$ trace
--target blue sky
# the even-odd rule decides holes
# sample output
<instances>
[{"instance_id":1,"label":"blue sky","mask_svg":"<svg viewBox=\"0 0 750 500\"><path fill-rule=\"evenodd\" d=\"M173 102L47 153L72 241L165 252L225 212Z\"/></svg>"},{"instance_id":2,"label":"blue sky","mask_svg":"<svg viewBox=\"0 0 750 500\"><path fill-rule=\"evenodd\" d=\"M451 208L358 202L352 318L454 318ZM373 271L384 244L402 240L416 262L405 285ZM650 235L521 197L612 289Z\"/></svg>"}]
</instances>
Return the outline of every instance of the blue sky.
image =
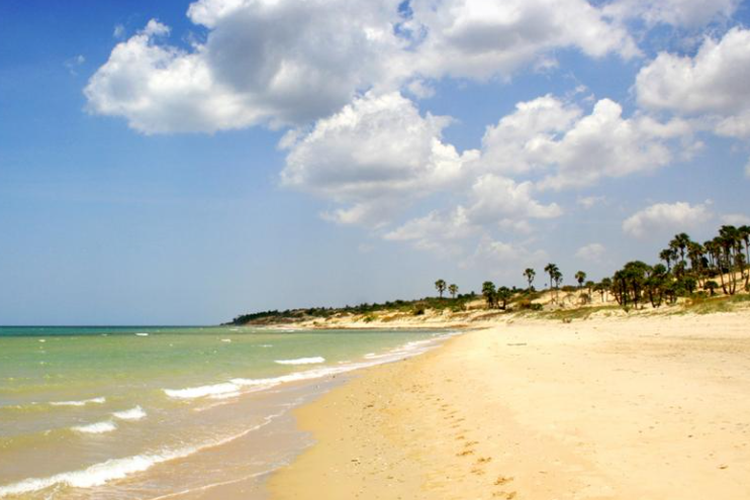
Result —
<instances>
[{"instance_id":1,"label":"blue sky","mask_svg":"<svg viewBox=\"0 0 750 500\"><path fill-rule=\"evenodd\" d=\"M598 280L634 257L652 262L671 234L684 230L702 242L722 223L747 224L750 213L750 85L750 13L747 2L675 0L545 1L412 0L408 5L394 1L203 0L196 2L49 2L10 0L0 3L0 324L214 324L240 313L271 308L345 304L429 295L438 276L458 284L462 291L477 290L486 278L506 285L523 284L522 269L557 262L569 282L579 268Z\"/></svg>"}]
</instances>

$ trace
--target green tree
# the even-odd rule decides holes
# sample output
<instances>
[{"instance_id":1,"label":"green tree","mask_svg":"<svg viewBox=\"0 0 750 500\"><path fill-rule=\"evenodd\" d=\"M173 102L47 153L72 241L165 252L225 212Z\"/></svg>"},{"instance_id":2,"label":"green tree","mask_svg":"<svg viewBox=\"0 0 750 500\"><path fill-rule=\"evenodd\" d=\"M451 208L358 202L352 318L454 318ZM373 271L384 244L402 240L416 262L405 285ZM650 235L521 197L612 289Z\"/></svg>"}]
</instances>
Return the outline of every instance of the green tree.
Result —
<instances>
[{"instance_id":1,"label":"green tree","mask_svg":"<svg viewBox=\"0 0 750 500\"><path fill-rule=\"evenodd\" d=\"M531 268L527 268L523 273L523 275L526 279L528 283L528 291L530 294L532 285L535 277L535 270Z\"/></svg>"},{"instance_id":2,"label":"green tree","mask_svg":"<svg viewBox=\"0 0 750 500\"><path fill-rule=\"evenodd\" d=\"M512 292L508 287L502 286L497 290L496 297L501 309L506 310L508 302L512 296Z\"/></svg>"},{"instance_id":3,"label":"green tree","mask_svg":"<svg viewBox=\"0 0 750 500\"><path fill-rule=\"evenodd\" d=\"M448 286L448 290L452 297L453 298L455 299L457 292L458 294L459 288L456 284L452 284Z\"/></svg>"},{"instance_id":4,"label":"green tree","mask_svg":"<svg viewBox=\"0 0 750 500\"><path fill-rule=\"evenodd\" d=\"M446 282L442 279L440 279L435 282L435 287L436 289L439 293L440 298L442 298L443 294L446 289Z\"/></svg>"},{"instance_id":5,"label":"green tree","mask_svg":"<svg viewBox=\"0 0 750 500\"><path fill-rule=\"evenodd\" d=\"M618 303L625 308L629 308L631 303L636 309L643 303L643 295L646 285L646 280L651 268L646 264L640 261L630 261L622 269L616 272L612 279L612 291Z\"/></svg>"},{"instance_id":6,"label":"green tree","mask_svg":"<svg viewBox=\"0 0 750 500\"><path fill-rule=\"evenodd\" d=\"M746 272L744 273L745 277L745 287L746 291L750 291L748 288L750 288L750 268L747 268L747 265L750 264L750 226L744 225L738 228L739 236L745 247L745 264Z\"/></svg>"},{"instance_id":7,"label":"green tree","mask_svg":"<svg viewBox=\"0 0 750 500\"><path fill-rule=\"evenodd\" d=\"M560 272L558 266L553 263L549 263L545 266L544 271L549 275L550 281L550 293L553 289L553 284L555 280L555 276ZM554 296L553 299L554 301Z\"/></svg>"},{"instance_id":8,"label":"green tree","mask_svg":"<svg viewBox=\"0 0 750 500\"><path fill-rule=\"evenodd\" d=\"M680 256L681 262L685 262L686 249L691 241L689 236L685 233L680 233L675 236L670 243L670 247L678 251Z\"/></svg>"},{"instance_id":9,"label":"green tree","mask_svg":"<svg viewBox=\"0 0 750 500\"><path fill-rule=\"evenodd\" d=\"M492 308L495 306L496 292L496 288L494 284L489 281L485 281L482 286L482 293L487 303L488 308Z\"/></svg>"},{"instance_id":10,"label":"green tree","mask_svg":"<svg viewBox=\"0 0 750 500\"><path fill-rule=\"evenodd\" d=\"M668 272L671 272L672 268L671 266L673 262L677 260L677 253L675 249L670 247L665 249L660 252L659 257L660 259L665 261L667 268Z\"/></svg>"},{"instance_id":11,"label":"green tree","mask_svg":"<svg viewBox=\"0 0 750 500\"><path fill-rule=\"evenodd\" d=\"M579 285L579 289L582 288L587 276L585 272L579 270L579 271L576 272L574 276Z\"/></svg>"}]
</instances>

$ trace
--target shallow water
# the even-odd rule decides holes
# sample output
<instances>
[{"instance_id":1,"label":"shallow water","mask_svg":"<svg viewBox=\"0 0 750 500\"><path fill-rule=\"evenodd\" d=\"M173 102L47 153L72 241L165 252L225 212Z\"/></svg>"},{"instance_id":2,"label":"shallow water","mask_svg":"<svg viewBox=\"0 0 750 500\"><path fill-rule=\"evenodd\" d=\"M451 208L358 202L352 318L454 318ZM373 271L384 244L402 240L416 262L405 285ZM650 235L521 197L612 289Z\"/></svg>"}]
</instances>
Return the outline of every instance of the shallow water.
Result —
<instances>
[{"instance_id":1,"label":"shallow water","mask_svg":"<svg viewBox=\"0 0 750 500\"><path fill-rule=\"evenodd\" d=\"M125 327L109 328L0 328L0 498L155 498L181 491L198 492L215 485L244 482L254 488L258 478L290 458L305 442L304 436L289 429L290 409L321 393L333 378L358 368L415 355L435 345L446 333L418 331L324 331L306 332L227 327L203 328ZM220 465L214 458L221 453Z\"/></svg>"}]
</instances>

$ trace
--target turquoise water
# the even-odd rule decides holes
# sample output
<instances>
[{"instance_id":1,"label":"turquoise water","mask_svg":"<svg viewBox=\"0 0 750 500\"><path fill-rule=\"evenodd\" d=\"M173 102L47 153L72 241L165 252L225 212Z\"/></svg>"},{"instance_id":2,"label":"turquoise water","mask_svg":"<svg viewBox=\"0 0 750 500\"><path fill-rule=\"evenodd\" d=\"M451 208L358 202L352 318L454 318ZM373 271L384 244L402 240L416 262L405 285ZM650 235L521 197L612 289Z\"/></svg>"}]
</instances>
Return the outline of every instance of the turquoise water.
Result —
<instances>
[{"instance_id":1,"label":"turquoise water","mask_svg":"<svg viewBox=\"0 0 750 500\"><path fill-rule=\"evenodd\" d=\"M415 355L434 345L445 333L417 331L275 331L263 329L224 327L201 328L197 327L0 327L0 497L46 498L157 498L190 483L194 488L234 479L225 466L209 471L200 454L242 439L247 445L235 454L236 471L268 470L272 460L264 461L265 454L281 460L268 436L260 431L311 394L300 390L358 368Z\"/></svg>"}]
</instances>

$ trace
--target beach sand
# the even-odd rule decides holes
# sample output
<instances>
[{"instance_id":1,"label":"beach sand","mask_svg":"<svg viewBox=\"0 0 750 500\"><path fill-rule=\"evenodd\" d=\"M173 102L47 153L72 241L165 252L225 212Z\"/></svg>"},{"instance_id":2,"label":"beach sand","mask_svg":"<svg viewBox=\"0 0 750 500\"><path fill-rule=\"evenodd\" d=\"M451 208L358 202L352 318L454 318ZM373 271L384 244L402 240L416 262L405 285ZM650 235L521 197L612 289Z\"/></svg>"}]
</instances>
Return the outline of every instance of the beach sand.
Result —
<instances>
[{"instance_id":1,"label":"beach sand","mask_svg":"<svg viewBox=\"0 0 750 500\"><path fill-rule=\"evenodd\" d=\"M369 369L296 413L301 428L312 432L317 444L270 478L268 485L273 499L624 499L750 499L750 314L742 312L706 315L645 316L630 318L597 318L567 323L516 318L453 338L443 346L417 358Z\"/></svg>"}]
</instances>

